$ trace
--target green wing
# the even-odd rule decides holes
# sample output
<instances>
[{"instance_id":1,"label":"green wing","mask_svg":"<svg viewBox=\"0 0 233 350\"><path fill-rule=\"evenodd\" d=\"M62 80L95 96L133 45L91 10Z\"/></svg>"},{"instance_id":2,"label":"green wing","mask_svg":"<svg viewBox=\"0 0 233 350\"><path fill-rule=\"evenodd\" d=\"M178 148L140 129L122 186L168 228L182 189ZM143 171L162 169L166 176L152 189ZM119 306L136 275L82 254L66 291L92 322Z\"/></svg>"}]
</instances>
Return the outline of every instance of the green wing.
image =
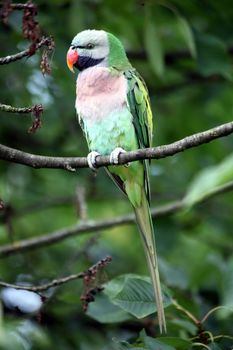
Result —
<instances>
[{"instance_id":1,"label":"green wing","mask_svg":"<svg viewBox=\"0 0 233 350\"><path fill-rule=\"evenodd\" d=\"M124 75L127 80L128 84L127 100L128 106L133 117L133 122L135 129L138 141L138 148L144 148L151 147L152 145L153 120L148 91L144 81L140 75L138 74L136 70L129 70L124 72ZM148 200L150 200L149 172L149 161L144 159L143 163L144 165L145 187Z\"/></svg>"}]
</instances>

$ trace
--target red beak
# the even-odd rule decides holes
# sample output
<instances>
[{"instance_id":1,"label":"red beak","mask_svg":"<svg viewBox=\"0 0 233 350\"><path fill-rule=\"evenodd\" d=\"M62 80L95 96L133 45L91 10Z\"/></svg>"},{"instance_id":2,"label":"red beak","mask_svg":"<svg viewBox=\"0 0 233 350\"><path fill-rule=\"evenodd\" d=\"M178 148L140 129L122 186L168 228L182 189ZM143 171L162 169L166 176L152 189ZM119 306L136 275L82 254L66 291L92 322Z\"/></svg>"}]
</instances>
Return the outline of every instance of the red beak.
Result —
<instances>
[{"instance_id":1,"label":"red beak","mask_svg":"<svg viewBox=\"0 0 233 350\"><path fill-rule=\"evenodd\" d=\"M76 50L72 48L70 48L67 53L67 58L66 56L67 61L67 65L70 70L74 73L74 71L73 67L76 62L77 64L78 58L78 54Z\"/></svg>"}]
</instances>

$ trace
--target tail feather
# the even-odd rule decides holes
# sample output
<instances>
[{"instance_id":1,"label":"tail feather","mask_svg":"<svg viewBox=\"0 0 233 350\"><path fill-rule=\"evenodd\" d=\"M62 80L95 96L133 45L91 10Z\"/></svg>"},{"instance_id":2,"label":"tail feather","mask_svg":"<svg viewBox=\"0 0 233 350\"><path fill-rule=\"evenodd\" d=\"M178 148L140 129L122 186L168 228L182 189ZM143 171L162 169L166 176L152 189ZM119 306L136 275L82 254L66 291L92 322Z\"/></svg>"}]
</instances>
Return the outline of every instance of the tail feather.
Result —
<instances>
[{"instance_id":1,"label":"tail feather","mask_svg":"<svg viewBox=\"0 0 233 350\"><path fill-rule=\"evenodd\" d=\"M143 189L141 206L134 209L136 217L144 247L145 253L149 268L156 301L157 312L160 331L162 334L163 330L166 334L167 329L166 328L166 323L164 311L162 294L159 274L157 257L153 226L148 203L144 190Z\"/></svg>"}]
</instances>

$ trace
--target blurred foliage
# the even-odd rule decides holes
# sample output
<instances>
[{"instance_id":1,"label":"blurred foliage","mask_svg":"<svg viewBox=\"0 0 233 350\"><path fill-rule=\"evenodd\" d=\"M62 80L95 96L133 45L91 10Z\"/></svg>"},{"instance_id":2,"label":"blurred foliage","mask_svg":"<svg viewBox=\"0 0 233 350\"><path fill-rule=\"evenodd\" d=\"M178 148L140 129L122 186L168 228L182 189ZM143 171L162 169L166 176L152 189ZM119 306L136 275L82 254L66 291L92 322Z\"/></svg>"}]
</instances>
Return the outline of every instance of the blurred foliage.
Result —
<instances>
[{"instance_id":1,"label":"blurred foliage","mask_svg":"<svg viewBox=\"0 0 233 350\"><path fill-rule=\"evenodd\" d=\"M40 51L31 57L1 67L1 102L19 107L40 103L44 104L43 127L35 134L27 134L31 116L1 113L0 137L3 144L32 153L57 156L82 156L87 154L87 147L76 119L74 107L76 75L71 75L66 66L65 57L73 36L79 31L89 28L103 29L112 32L122 40L132 63L143 76L149 88L155 120L154 145L166 144L186 136L232 120L233 108L232 69L233 35L233 6L229 0L147 0L129 0L122 2L118 0L37 0L39 22L44 34L53 36L57 46L51 58L52 76L42 76L40 69ZM176 215L162 218L155 222L161 273L164 284L170 288L173 296L183 308L200 319L217 305L225 305L226 309L217 310L208 317L203 326L214 336L232 336L233 274L232 247L233 207L232 192L222 194L193 208L192 204L197 203L204 192L209 193L213 188L233 179L232 166L232 135L175 156L151 162L152 205L158 205L185 197L191 209ZM155 314L139 320L127 313L118 299L118 306L106 298L106 293L99 294L85 316L79 299L84 289L79 279L45 293L48 298L42 311L41 320L16 319L13 315L0 316L0 349L54 349L54 343L57 349L103 350L116 349L192 349L191 341L199 343L198 328L186 314L173 305L166 308L168 331L167 337L155 338ZM75 193L84 187L88 208L88 220L107 219L130 212L130 205L101 168L95 178L87 168L72 172L45 169L37 170L11 163L1 162L0 195L6 206L1 216L0 237L1 245L25 238L35 237L76 223L80 218ZM145 276L147 270L137 229L131 225L96 233L96 239L88 243L89 235L70 238L54 245L10 256L1 261L0 278L8 282L36 284L45 282L57 277L84 270L104 256L112 254L113 262L108 266L106 279L114 284L119 275L133 273ZM13 11L7 25L0 24L1 57L21 51L30 45L21 36L22 11ZM233 340L222 337L207 339L208 345L195 347L214 349L232 349ZM120 295L129 298L125 290Z\"/></svg>"}]
</instances>

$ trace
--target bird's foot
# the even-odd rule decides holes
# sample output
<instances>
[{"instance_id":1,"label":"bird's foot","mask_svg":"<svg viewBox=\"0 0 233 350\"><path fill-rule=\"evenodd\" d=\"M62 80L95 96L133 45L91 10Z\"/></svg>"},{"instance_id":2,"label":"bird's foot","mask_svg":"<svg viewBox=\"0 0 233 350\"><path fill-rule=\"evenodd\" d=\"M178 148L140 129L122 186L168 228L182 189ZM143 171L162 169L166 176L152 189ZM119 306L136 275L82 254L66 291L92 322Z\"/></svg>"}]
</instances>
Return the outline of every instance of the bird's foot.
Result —
<instances>
[{"instance_id":1,"label":"bird's foot","mask_svg":"<svg viewBox=\"0 0 233 350\"><path fill-rule=\"evenodd\" d=\"M126 153L126 152L123 148L119 147L116 148L111 152L110 157L110 162L111 164L115 164L115 165L119 164L119 155L122 153ZM129 163L127 163L125 164L123 165L127 167L129 166Z\"/></svg>"},{"instance_id":2,"label":"bird's foot","mask_svg":"<svg viewBox=\"0 0 233 350\"><path fill-rule=\"evenodd\" d=\"M96 157L100 155L98 152L94 151L90 152L87 156L87 159L88 165L91 170L96 172L97 168L96 163Z\"/></svg>"}]
</instances>

